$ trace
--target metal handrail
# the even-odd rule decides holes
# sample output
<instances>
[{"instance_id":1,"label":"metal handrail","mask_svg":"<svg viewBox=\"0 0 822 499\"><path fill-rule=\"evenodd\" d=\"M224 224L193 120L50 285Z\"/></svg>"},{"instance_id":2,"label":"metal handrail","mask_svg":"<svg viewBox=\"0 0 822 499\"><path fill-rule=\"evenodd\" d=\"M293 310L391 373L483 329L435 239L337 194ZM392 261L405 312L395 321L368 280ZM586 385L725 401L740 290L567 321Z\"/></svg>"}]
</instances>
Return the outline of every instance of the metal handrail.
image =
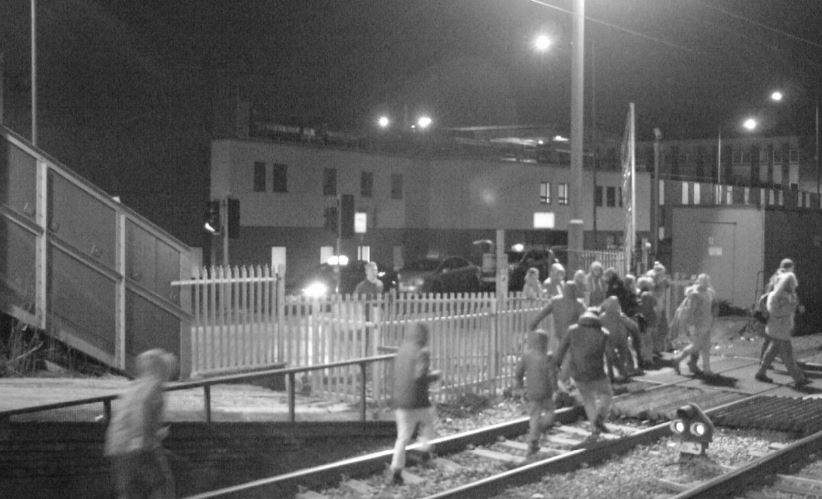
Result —
<instances>
[{"instance_id":1,"label":"metal handrail","mask_svg":"<svg viewBox=\"0 0 822 499\"><path fill-rule=\"evenodd\" d=\"M287 387L289 411L289 422L295 422L295 407L296 403L295 382L295 375L299 373L347 366L356 364L360 366L362 383L361 388L360 421L364 422L366 418L366 366L372 363L395 359L396 354L388 354L310 366L298 367L269 369L252 373L234 374L193 381L169 383L163 387L163 392L182 390L202 387L204 391L204 413L207 425L212 422L211 411L211 385L250 380L277 375L284 375L288 377ZM111 420L111 403L120 395L105 395L14 409L0 412L0 423L7 423L11 416L97 403L102 403L104 407L105 421Z\"/></svg>"}]
</instances>

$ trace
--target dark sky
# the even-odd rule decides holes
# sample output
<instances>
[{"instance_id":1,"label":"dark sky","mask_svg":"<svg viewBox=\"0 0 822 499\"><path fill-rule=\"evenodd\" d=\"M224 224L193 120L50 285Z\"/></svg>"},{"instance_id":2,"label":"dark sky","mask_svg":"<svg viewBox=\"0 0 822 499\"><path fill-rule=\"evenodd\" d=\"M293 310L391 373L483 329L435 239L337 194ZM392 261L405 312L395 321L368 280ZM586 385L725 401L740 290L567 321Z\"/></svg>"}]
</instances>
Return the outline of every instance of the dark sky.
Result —
<instances>
[{"instance_id":1,"label":"dark sky","mask_svg":"<svg viewBox=\"0 0 822 499\"><path fill-rule=\"evenodd\" d=\"M38 0L38 76L40 143L47 151L192 244L199 245L198 220L207 194L208 146L215 104L233 88L282 119L294 116L323 121L338 129L368 128L378 112L428 111L439 126L534 124L549 123L567 129L570 109L571 0L296 0L290 1ZM771 131L808 129L812 121L814 89L822 76L822 0L587 0L586 119L591 120L591 96L596 98L596 123L600 128L619 133L628 101L636 102L639 134L647 136L656 125L670 138L714 135L718 125L732 128L743 114L759 112ZM25 136L29 134L29 0L0 0L0 48L6 55L6 123ZM549 53L537 54L529 45L538 31L552 35L557 43ZM770 88L785 88L787 101L777 109L766 101Z\"/></svg>"}]
</instances>

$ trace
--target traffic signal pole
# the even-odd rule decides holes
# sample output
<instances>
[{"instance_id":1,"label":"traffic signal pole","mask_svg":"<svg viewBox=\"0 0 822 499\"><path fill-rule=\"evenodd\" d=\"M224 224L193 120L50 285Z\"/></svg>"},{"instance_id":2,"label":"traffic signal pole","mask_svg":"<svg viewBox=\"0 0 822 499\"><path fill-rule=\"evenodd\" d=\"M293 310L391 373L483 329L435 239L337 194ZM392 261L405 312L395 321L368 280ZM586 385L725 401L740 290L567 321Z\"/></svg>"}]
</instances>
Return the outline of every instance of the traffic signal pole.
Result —
<instances>
[{"instance_id":1,"label":"traffic signal pole","mask_svg":"<svg viewBox=\"0 0 822 499\"><path fill-rule=\"evenodd\" d=\"M222 242L222 264L226 269L229 265L229 248L228 213L228 197L220 199L220 235Z\"/></svg>"}]
</instances>

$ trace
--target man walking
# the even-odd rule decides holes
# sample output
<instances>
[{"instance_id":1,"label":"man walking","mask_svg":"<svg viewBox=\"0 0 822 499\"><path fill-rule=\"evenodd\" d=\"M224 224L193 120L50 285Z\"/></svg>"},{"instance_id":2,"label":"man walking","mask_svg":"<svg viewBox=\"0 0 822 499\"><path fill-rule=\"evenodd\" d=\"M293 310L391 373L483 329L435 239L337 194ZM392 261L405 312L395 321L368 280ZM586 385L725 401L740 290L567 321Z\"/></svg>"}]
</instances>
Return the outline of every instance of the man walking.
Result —
<instances>
[{"instance_id":1,"label":"man walking","mask_svg":"<svg viewBox=\"0 0 822 499\"><path fill-rule=\"evenodd\" d=\"M418 322L398 352L395 361L395 378L393 402L397 428L397 436L390 468L389 485L403 485L402 471L405 466L406 456L405 449L412 437L415 428L419 423L419 436L420 450L424 458L431 458L433 450L428 442L435 436L434 422L436 413L429 400L429 385L439 379L441 374L439 371L429 371L430 363L430 354L427 347L429 334L428 327Z\"/></svg>"}]
</instances>

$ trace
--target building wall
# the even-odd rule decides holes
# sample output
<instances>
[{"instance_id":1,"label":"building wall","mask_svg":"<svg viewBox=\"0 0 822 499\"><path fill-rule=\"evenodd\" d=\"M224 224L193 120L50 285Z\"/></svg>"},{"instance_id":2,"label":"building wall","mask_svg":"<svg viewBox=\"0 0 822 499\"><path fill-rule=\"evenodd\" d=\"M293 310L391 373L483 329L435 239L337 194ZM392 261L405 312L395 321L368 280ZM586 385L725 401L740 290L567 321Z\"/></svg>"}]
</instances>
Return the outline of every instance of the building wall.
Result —
<instances>
[{"instance_id":1,"label":"building wall","mask_svg":"<svg viewBox=\"0 0 822 499\"><path fill-rule=\"evenodd\" d=\"M735 305L748 308L756 301L758 290L762 289L761 285L765 251L764 228L764 211L753 207L708 207L687 206L673 208L672 237L672 253L671 272L692 275L703 273L709 274L719 300L726 300Z\"/></svg>"},{"instance_id":2,"label":"building wall","mask_svg":"<svg viewBox=\"0 0 822 499\"><path fill-rule=\"evenodd\" d=\"M498 160L396 156L315 145L231 139L212 143L212 199L229 196L240 200L240 238L229 241L230 264L268 264L272 246L285 246L289 282L320 262L320 247L336 245L336 234L324 227L324 209L335 201L323 194L323 173L326 168L337 168L339 194L354 194L356 210L368 213L368 231L342 242L342 252L350 257L356 257L357 246L369 246L372 259L387 267L430 254L466 256L482 263L475 240L495 240L496 229L506 229L506 244L522 243L531 246L565 245L570 206L558 204L557 185L570 183L569 166ZM619 245L625 221L624 210L618 206L596 208L598 241L610 236ZM649 229L649 176L640 172L637 181L637 230L646 234ZM593 173L585 170L583 209L587 241L593 241ZM272 192L272 171L274 162L287 165L287 192ZM534 212L552 212L555 216L555 229L533 229ZM620 172L606 171L597 174L597 185L618 188L622 180ZM374 172L373 196L369 198L360 195L360 176L363 171ZM265 192L254 191L254 165L262 161L266 168ZM403 175L402 199L392 199L390 189L391 174ZM543 203L540 198L540 184L543 180L551 183L550 204ZM395 247L401 247L400 262L395 257ZM212 240L219 247L219 237Z\"/></svg>"}]
</instances>

